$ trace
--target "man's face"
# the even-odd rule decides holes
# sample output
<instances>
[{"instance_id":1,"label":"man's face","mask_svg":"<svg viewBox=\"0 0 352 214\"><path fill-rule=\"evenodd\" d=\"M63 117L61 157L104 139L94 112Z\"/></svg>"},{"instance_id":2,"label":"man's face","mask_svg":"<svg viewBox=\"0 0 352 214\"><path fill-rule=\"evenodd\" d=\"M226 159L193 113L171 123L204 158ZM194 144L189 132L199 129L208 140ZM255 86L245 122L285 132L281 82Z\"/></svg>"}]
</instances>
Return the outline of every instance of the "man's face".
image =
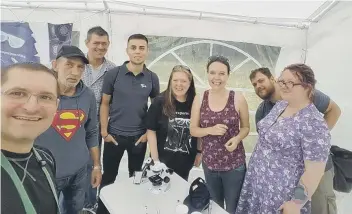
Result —
<instances>
[{"instance_id":1,"label":"man's face","mask_svg":"<svg viewBox=\"0 0 352 214\"><path fill-rule=\"evenodd\" d=\"M58 82L62 85L63 85L68 88L72 88L76 87L79 82L81 78L85 68L85 64L83 63L82 59L78 58L67 58L61 57L53 62L53 66L54 70L58 73Z\"/></svg>"},{"instance_id":2,"label":"man's face","mask_svg":"<svg viewBox=\"0 0 352 214\"><path fill-rule=\"evenodd\" d=\"M128 42L127 53L128 55L131 63L137 65L145 64L143 63L145 62L148 52L147 41L140 39L132 39Z\"/></svg>"},{"instance_id":3,"label":"man's face","mask_svg":"<svg viewBox=\"0 0 352 214\"><path fill-rule=\"evenodd\" d=\"M96 34L92 34L90 39L86 41L86 45L88 49L89 56L95 59L102 59L105 55L108 49L110 43L108 37L109 36L100 36Z\"/></svg>"},{"instance_id":4,"label":"man's face","mask_svg":"<svg viewBox=\"0 0 352 214\"><path fill-rule=\"evenodd\" d=\"M50 74L44 72L46 71L28 71L23 69L15 68L9 71L6 82L2 86L1 93L1 130L2 136L10 140L28 140L32 141L49 128L52 122L58 106L57 89L57 80Z\"/></svg>"},{"instance_id":5,"label":"man's face","mask_svg":"<svg viewBox=\"0 0 352 214\"><path fill-rule=\"evenodd\" d=\"M275 91L275 81L273 77L269 78L265 75L260 72L257 72L257 73L253 79L251 81L256 93L261 99L266 100L271 98Z\"/></svg>"}]
</instances>

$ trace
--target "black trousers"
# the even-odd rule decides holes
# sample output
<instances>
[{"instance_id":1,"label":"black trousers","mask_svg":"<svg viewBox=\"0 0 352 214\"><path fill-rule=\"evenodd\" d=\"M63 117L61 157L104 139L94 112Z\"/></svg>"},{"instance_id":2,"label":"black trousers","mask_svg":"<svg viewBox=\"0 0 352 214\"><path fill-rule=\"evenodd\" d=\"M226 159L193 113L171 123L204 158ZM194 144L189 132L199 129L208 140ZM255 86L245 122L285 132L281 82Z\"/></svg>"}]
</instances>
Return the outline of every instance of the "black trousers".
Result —
<instances>
[{"instance_id":1,"label":"black trousers","mask_svg":"<svg viewBox=\"0 0 352 214\"><path fill-rule=\"evenodd\" d=\"M196 153L186 154L185 154L178 152L165 152L161 155L159 155L159 158L162 163L165 163L168 168L173 169L176 174L177 174L185 180L188 181L189 174L191 170L193 167L196 155Z\"/></svg>"},{"instance_id":2,"label":"black trousers","mask_svg":"<svg viewBox=\"0 0 352 214\"><path fill-rule=\"evenodd\" d=\"M147 146L147 142L142 142L135 146L135 144L141 135L135 136L127 136L115 135L111 134L115 139L118 143L118 145L108 142L104 143L103 164L104 174L103 172L100 188L102 188L107 185L111 184L115 181L117 174L118 176L119 165L122 158L125 150L127 150L128 156L128 162L129 176L132 177L135 171L140 171L142 167L145 156ZM97 214L104 214L109 213L104 205L99 198Z\"/></svg>"}]
</instances>

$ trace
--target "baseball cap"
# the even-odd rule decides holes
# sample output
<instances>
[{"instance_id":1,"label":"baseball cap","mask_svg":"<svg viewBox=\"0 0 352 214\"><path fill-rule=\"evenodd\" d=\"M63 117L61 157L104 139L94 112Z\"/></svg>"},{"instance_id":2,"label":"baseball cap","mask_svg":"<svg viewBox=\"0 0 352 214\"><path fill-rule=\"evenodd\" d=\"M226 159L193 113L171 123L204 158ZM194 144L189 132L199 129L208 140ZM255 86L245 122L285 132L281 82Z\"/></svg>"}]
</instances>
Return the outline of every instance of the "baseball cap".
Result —
<instances>
[{"instance_id":1,"label":"baseball cap","mask_svg":"<svg viewBox=\"0 0 352 214\"><path fill-rule=\"evenodd\" d=\"M60 50L59 50L57 55L56 58L57 59L61 57L69 58L72 57L78 57L82 59L85 64L89 64L89 62L87 58L86 58L84 54L79 48L75 46L63 45Z\"/></svg>"},{"instance_id":2,"label":"baseball cap","mask_svg":"<svg viewBox=\"0 0 352 214\"><path fill-rule=\"evenodd\" d=\"M189 190L189 194L185 199L183 204L184 204L189 207L189 212L187 213L191 213L196 211L200 211L200 212L208 208L210 203L210 194L208 190L204 180L200 177L199 177L193 181L191 185Z\"/></svg>"}]
</instances>

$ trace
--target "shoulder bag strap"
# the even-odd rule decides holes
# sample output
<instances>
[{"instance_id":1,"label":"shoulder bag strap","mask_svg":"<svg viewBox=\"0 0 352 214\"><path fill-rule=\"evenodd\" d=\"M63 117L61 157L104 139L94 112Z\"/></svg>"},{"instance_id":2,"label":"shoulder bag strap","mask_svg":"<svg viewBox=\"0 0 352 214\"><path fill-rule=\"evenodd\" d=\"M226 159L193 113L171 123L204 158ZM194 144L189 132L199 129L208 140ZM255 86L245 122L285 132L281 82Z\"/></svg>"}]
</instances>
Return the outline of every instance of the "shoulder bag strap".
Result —
<instances>
[{"instance_id":1,"label":"shoulder bag strap","mask_svg":"<svg viewBox=\"0 0 352 214\"><path fill-rule=\"evenodd\" d=\"M48 181L53 194L57 205L58 211L60 214L59 209L58 197L54 183L52 180L52 179L46 167L46 166L41 165L43 166L41 166L44 173ZM34 147L33 150L37 160L41 163L42 159L38 152Z\"/></svg>"}]
</instances>

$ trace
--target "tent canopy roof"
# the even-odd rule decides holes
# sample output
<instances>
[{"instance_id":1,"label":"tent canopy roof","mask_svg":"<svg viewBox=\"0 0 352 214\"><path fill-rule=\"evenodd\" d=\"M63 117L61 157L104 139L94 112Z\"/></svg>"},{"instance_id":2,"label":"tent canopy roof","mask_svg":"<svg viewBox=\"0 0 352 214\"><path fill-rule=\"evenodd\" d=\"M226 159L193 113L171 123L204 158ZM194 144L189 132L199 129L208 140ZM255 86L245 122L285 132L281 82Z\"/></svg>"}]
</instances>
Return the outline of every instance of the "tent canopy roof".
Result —
<instances>
[{"instance_id":1,"label":"tent canopy roof","mask_svg":"<svg viewBox=\"0 0 352 214\"><path fill-rule=\"evenodd\" d=\"M1 7L14 8L53 9L65 9L89 11L102 11L114 13L119 13L166 16L188 18L226 20L235 21L268 24L303 28L309 26L310 23L319 21L320 17L326 13L336 2L335 0L323 1L265 1L261 0L253 1L202 1L198 0L188 1L177 1L173 0L155 1L126 1L104 0L78 0L74 1L70 0L2 0Z\"/></svg>"}]
</instances>

